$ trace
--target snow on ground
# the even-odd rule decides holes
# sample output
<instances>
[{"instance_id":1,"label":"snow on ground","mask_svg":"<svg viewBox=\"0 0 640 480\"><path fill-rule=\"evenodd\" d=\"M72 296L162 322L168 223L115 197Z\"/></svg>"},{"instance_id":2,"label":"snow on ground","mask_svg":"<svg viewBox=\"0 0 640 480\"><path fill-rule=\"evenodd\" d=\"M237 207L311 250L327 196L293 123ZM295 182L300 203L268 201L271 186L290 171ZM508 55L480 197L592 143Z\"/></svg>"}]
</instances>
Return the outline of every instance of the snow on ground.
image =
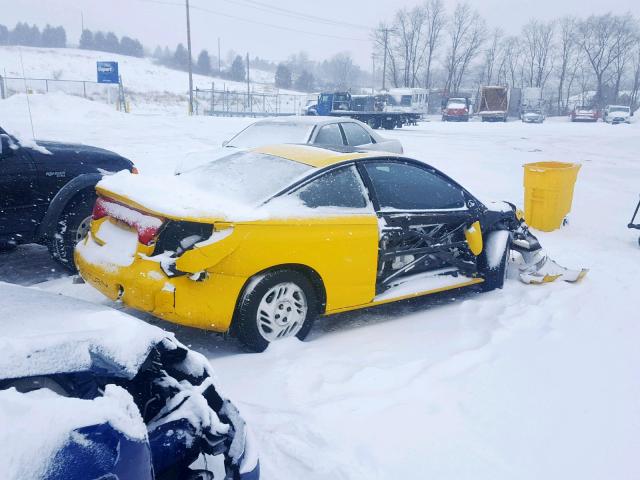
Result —
<instances>
[{"instance_id":1,"label":"snow on ground","mask_svg":"<svg viewBox=\"0 0 640 480\"><path fill-rule=\"evenodd\" d=\"M402 140L406 153L440 168L482 198L511 200L522 206L523 163L550 160L581 162L570 224L562 230L538 235L552 257L567 267L590 267L590 273L581 284L522 285L512 272L503 290L484 294L455 294L319 319L307 342L285 341L260 354L244 354L234 340L156 320L135 312L128 312L176 333L177 338L210 358L225 392L237 404L258 438L265 479L387 479L391 478L498 479L580 478L632 480L640 477L637 453L640 449L640 327L637 306L640 253L636 233L625 228L640 194L640 125L576 124L553 118L541 125L431 122L382 134ZM145 175L169 175L185 153L215 148L252 119L127 115L80 100L56 95L31 98L38 138L79 141L115 150L133 160ZM23 246L13 253L0 255L0 279L26 284L55 278L36 287L109 304L86 285L75 285L57 270L39 247ZM23 96L0 102L0 124L7 130L29 131Z\"/></svg>"}]
</instances>

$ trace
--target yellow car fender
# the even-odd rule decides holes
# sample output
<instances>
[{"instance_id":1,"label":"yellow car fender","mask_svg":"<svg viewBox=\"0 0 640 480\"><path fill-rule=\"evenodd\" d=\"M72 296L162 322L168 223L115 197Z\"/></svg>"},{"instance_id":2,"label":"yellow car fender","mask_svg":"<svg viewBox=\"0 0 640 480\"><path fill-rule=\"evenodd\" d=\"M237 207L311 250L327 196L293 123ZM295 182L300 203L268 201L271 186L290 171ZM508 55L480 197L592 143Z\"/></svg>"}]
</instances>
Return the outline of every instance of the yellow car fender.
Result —
<instances>
[{"instance_id":1,"label":"yellow car fender","mask_svg":"<svg viewBox=\"0 0 640 480\"><path fill-rule=\"evenodd\" d=\"M246 231L235 229L233 225L229 224L215 224L216 229L211 239L200 243L196 244L194 248L184 253L176 262L176 268L183 272L194 273L206 270L216 265L231 253L236 250L246 237ZM220 240L215 240L216 235L221 236Z\"/></svg>"}]
</instances>

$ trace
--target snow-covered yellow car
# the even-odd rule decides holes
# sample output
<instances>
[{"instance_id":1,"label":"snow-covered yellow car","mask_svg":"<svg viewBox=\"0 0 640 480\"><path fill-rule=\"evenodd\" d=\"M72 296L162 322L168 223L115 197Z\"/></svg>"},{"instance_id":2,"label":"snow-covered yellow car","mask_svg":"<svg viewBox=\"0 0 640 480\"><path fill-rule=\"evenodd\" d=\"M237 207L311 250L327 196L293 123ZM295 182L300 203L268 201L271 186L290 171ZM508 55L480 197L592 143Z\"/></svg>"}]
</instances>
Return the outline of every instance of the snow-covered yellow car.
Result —
<instances>
[{"instance_id":1,"label":"snow-covered yellow car","mask_svg":"<svg viewBox=\"0 0 640 480\"><path fill-rule=\"evenodd\" d=\"M263 350L271 341L294 335L304 339L317 315L328 315L474 285L486 290L503 287L510 249L519 250L524 259L521 276L525 281L541 282L559 278L576 280L578 273L565 270L549 261L510 205L502 203L487 207L448 176L421 162L389 153L331 149L293 145L275 145L231 154L174 177L151 177L123 172L104 178L97 186L98 197L89 234L76 246L75 261L83 278L108 297L173 322L221 332L231 332L253 350Z\"/></svg>"}]
</instances>

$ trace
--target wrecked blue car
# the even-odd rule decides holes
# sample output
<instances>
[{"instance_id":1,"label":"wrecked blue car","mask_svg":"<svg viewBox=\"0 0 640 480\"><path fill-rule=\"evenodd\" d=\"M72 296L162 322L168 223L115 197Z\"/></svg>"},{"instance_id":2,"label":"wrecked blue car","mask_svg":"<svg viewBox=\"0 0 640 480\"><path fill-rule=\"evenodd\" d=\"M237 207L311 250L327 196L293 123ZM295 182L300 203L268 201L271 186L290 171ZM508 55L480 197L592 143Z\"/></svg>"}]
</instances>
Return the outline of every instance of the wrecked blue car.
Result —
<instances>
[{"instance_id":1,"label":"wrecked blue car","mask_svg":"<svg viewBox=\"0 0 640 480\"><path fill-rule=\"evenodd\" d=\"M235 406L219 392L214 383L211 367L206 358L182 345L169 333L110 308L33 289L0 283L0 396L0 476L4 479L88 480L95 479L124 480L203 480L223 477L227 480L258 480L259 463L252 435Z\"/></svg>"}]
</instances>

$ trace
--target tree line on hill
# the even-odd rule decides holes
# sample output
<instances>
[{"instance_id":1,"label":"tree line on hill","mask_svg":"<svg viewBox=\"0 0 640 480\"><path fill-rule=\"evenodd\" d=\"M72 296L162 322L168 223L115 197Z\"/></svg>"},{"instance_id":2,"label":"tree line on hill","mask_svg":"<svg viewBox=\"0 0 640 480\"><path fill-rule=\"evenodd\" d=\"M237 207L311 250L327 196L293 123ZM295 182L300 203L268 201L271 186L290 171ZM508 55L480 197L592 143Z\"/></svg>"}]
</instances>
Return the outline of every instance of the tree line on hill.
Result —
<instances>
[{"instance_id":1,"label":"tree line on hill","mask_svg":"<svg viewBox=\"0 0 640 480\"><path fill-rule=\"evenodd\" d=\"M10 29L4 25L0 25L0 45L12 45L42 47L61 48L65 48L67 40L66 31L62 26L54 27L48 24L41 31L37 25L30 25L26 23L20 22L12 29Z\"/></svg>"},{"instance_id":2,"label":"tree line on hill","mask_svg":"<svg viewBox=\"0 0 640 480\"><path fill-rule=\"evenodd\" d=\"M206 49L201 51L195 60L190 58L184 44L178 44L175 50L157 47L151 57L158 64L184 71L188 70L190 61L195 73L241 82L246 81L248 72L252 82L258 79L249 71L255 69L273 73L275 77L275 84L277 88L309 92L319 89L346 89L363 85L370 80L366 73L357 66L349 53L340 53L327 60L317 62L310 60L307 54L303 52L292 55L285 61L277 63L258 57L251 57L248 68L245 57L231 50L226 55L224 61L210 54ZM46 25L42 30L36 25L30 25L25 22L20 22L12 29L0 24L0 45L16 45L36 47L68 48L66 30L61 26ZM145 48L139 40L126 36L119 37L114 33L84 29L81 34L78 47L82 49L101 51L137 57L145 57Z\"/></svg>"},{"instance_id":3,"label":"tree line on hill","mask_svg":"<svg viewBox=\"0 0 640 480\"><path fill-rule=\"evenodd\" d=\"M82 33L79 42L79 48L84 49L101 51L142 58L145 54L143 45L139 40L124 36L120 39L112 32L93 31L86 29Z\"/></svg>"}]
</instances>

